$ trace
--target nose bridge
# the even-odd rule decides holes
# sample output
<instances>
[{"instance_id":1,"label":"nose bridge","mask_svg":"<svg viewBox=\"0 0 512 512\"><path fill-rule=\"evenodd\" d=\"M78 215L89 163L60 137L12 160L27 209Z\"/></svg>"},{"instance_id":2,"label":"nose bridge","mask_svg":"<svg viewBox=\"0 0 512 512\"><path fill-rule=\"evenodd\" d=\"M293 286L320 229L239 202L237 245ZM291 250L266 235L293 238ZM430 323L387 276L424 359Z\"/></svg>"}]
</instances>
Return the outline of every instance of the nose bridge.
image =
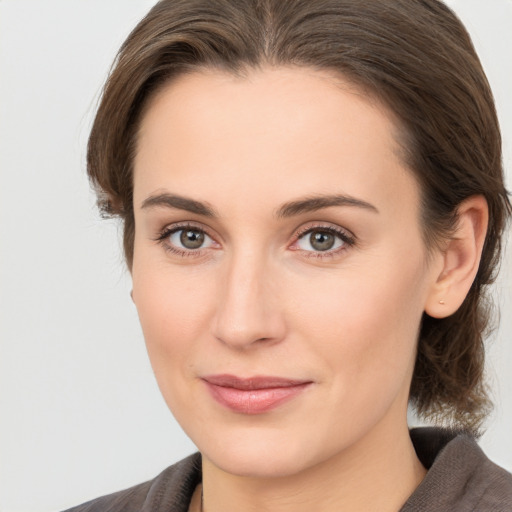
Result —
<instances>
[{"instance_id":1,"label":"nose bridge","mask_svg":"<svg viewBox=\"0 0 512 512\"><path fill-rule=\"evenodd\" d=\"M247 247L232 253L226 262L222 278L221 291L217 307L214 331L215 337L224 343L236 348L245 348L256 342L268 341L277 341L282 337L284 323L273 292L275 281L268 260L263 253Z\"/></svg>"}]
</instances>

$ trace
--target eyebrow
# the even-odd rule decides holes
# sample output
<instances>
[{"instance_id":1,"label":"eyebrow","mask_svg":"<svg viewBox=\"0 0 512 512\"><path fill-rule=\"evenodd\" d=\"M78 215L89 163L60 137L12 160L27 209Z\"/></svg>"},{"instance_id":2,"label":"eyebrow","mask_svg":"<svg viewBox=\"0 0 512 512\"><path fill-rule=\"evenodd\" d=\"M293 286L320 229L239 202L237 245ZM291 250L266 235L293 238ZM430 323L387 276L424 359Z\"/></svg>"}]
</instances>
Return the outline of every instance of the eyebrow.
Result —
<instances>
[{"instance_id":1,"label":"eyebrow","mask_svg":"<svg viewBox=\"0 0 512 512\"><path fill-rule=\"evenodd\" d=\"M277 218L286 218L326 208L340 206L346 206L362 208L371 211L375 213L379 213L377 208L370 203L347 195L321 195L319 196L313 196L285 203L277 210L276 215Z\"/></svg>"},{"instance_id":2,"label":"eyebrow","mask_svg":"<svg viewBox=\"0 0 512 512\"><path fill-rule=\"evenodd\" d=\"M143 209L148 209L158 207L166 207L178 209L186 211L207 217L213 218L219 216L215 213L214 209L205 203L177 195L165 193L151 196L147 198L142 202L141 207Z\"/></svg>"},{"instance_id":3,"label":"eyebrow","mask_svg":"<svg viewBox=\"0 0 512 512\"><path fill-rule=\"evenodd\" d=\"M378 209L370 203L347 195L318 195L288 202L284 204L275 211L275 218L287 218L331 207L336 207L345 206L362 208L373 212L378 213ZM178 195L165 193L150 196L143 201L141 207L143 209L148 209L158 207L165 207L178 209L186 211L210 218L215 218L219 216L212 207L205 203Z\"/></svg>"}]
</instances>

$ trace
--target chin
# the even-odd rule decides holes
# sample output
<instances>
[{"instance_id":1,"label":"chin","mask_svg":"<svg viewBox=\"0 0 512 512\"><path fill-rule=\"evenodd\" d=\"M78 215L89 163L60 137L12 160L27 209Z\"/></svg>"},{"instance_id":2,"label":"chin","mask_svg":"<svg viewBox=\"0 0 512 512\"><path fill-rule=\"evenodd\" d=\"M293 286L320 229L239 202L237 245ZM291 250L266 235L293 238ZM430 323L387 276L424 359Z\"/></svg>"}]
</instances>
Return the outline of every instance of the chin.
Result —
<instances>
[{"instance_id":1,"label":"chin","mask_svg":"<svg viewBox=\"0 0 512 512\"><path fill-rule=\"evenodd\" d=\"M211 430L206 438L203 434L200 439L193 440L198 447L203 457L212 464L223 471L236 476L258 478L268 478L285 477L296 474L321 461L322 457L317 457L321 452L311 441L311 436L294 436L292 432L283 428L264 426L259 426L241 428L225 428L216 436Z\"/></svg>"},{"instance_id":2,"label":"chin","mask_svg":"<svg viewBox=\"0 0 512 512\"><path fill-rule=\"evenodd\" d=\"M221 450L210 450L206 452L202 452L203 456L218 468L227 473L241 477L262 478L262 479L269 478L286 477L300 472L305 469L310 465L304 456L304 450L299 448L295 450L291 446L286 446L284 452L282 444L279 448L269 445L256 445L251 447L247 446L242 447L234 446L227 449L223 446Z\"/></svg>"}]
</instances>

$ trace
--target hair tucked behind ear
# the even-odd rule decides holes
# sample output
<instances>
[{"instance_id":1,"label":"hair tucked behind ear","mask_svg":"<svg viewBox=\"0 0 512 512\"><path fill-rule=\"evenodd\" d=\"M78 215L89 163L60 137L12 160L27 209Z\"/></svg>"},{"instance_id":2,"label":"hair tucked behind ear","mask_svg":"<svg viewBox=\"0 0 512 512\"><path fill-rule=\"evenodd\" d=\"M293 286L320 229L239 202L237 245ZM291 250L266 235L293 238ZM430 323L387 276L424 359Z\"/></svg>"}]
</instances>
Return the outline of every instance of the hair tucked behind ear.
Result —
<instances>
[{"instance_id":1,"label":"hair tucked behind ear","mask_svg":"<svg viewBox=\"0 0 512 512\"><path fill-rule=\"evenodd\" d=\"M483 294L498 267L502 235L511 207L503 182L500 132L490 88L466 30L450 9L436 0L161 0L141 21L122 46L105 87L90 137L87 158L89 175L99 194L100 205L107 214L119 215L124 222L124 244L127 263L131 268L135 228L132 199L132 174L138 124L146 103L159 87L181 74L208 67L243 75L245 70L262 66L298 66L335 71L390 107L400 124L403 157L420 184L425 245L431 249L452 231L458 206L464 199L476 194L484 195L489 205L489 227L478 274L464 303L453 316L440 320L424 316L418 343L418 356L411 389L411 400L422 416L476 431L490 407L483 381L484 337L490 310Z\"/></svg>"}]
</instances>

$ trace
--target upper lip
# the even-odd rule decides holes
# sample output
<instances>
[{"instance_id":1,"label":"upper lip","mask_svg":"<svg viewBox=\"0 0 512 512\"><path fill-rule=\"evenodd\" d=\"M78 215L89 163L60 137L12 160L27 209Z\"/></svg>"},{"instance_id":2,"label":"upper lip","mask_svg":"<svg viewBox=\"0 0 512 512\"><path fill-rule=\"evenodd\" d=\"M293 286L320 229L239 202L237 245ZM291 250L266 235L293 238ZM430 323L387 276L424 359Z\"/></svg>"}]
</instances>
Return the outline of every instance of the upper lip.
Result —
<instances>
[{"instance_id":1,"label":"upper lip","mask_svg":"<svg viewBox=\"0 0 512 512\"><path fill-rule=\"evenodd\" d=\"M242 390L253 390L273 388L291 387L310 383L312 382L309 380L292 379L272 376L255 376L247 378L242 378L237 376L226 374L220 375L210 375L202 377L202 379L213 385L232 388Z\"/></svg>"}]
</instances>

